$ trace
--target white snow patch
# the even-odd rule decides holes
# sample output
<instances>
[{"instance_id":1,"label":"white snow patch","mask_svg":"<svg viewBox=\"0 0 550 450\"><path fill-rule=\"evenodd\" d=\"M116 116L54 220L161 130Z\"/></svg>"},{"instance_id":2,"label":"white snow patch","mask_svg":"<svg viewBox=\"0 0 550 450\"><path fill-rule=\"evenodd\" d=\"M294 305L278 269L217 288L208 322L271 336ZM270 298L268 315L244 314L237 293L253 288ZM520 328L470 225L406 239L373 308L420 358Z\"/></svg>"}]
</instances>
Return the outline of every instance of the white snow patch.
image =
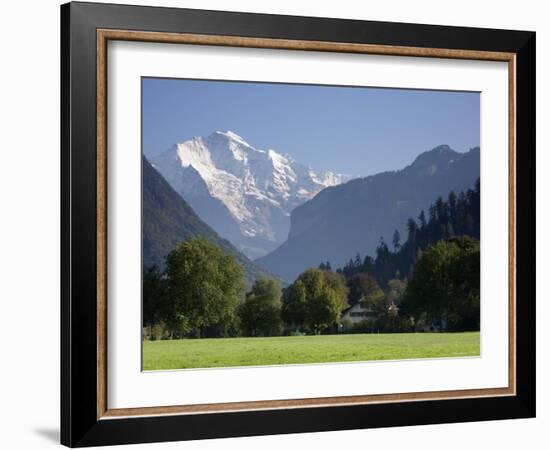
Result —
<instances>
[{"instance_id":1,"label":"white snow patch","mask_svg":"<svg viewBox=\"0 0 550 450\"><path fill-rule=\"evenodd\" d=\"M288 225L290 213L293 209L314 196L322 189L348 181L352 177L327 171L318 172L297 162L287 154L282 154L272 149L263 150L255 148L233 131L218 131L206 137L199 137L177 144L153 160L154 166L184 198L201 200L206 195L210 195L223 203L239 226L243 237L259 236L273 240L276 235L281 242L286 238L286 230L279 230L281 220Z\"/></svg>"}]
</instances>

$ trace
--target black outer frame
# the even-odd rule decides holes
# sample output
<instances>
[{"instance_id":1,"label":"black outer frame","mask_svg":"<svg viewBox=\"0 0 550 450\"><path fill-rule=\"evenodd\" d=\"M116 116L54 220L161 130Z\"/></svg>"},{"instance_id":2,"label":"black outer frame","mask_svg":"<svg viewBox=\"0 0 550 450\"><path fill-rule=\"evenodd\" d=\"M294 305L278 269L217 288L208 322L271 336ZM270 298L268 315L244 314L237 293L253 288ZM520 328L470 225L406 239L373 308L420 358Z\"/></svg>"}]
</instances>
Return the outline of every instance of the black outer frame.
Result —
<instances>
[{"instance_id":1,"label":"black outer frame","mask_svg":"<svg viewBox=\"0 0 550 450\"><path fill-rule=\"evenodd\" d=\"M536 408L535 387L535 84L535 33L531 32L319 18L72 2L61 6L61 431L61 444L73 447L275 434L534 417ZM516 52L516 108L517 276L516 291L517 343L516 372L517 396L493 397L272 410L107 419L97 420L97 393L96 180L96 34L98 28L238 36L505 52Z\"/></svg>"}]
</instances>

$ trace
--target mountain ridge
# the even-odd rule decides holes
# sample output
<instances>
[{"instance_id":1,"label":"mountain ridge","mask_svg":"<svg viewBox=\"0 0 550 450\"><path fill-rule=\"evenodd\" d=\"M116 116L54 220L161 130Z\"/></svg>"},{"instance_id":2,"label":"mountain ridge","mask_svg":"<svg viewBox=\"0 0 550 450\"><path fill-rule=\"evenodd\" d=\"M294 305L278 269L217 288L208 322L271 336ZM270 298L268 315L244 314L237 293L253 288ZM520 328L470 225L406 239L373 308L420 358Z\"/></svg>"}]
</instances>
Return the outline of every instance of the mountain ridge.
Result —
<instances>
[{"instance_id":1,"label":"mountain ridge","mask_svg":"<svg viewBox=\"0 0 550 450\"><path fill-rule=\"evenodd\" d=\"M434 197L447 195L452 190L459 191L472 187L479 176L479 146L465 153L456 152L446 145L442 145L421 154L409 165L399 171L390 171L351 180L339 185L325 188L314 197L293 210L291 214L291 225L287 241L264 257L259 258L254 262L287 280L292 280L302 271L323 261L330 261L334 267L341 266L350 255L357 252L373 254L381 236L389 243L395 228L404 236L406 220L411 216L416 216L420 210L428 208Z\"/></svg>"}]
</instances>

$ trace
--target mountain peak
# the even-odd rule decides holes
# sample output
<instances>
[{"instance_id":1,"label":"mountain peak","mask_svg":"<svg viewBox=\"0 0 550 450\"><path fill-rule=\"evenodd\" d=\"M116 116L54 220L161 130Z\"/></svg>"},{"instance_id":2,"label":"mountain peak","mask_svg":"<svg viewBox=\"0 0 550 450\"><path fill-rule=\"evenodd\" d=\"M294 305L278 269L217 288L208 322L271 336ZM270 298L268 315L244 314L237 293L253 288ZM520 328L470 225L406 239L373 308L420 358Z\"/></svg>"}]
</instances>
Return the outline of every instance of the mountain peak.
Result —
<instances>
[{"instance_id":1,"label":"mountain peak","mask_svg":"<svg viewBox=\"0 0 550 450\"><path fill-rule=\"evenodd\" d=\"M243 140L243 138L241 136L234 132L230 130L225 131L227 132L222 132L220 133L224 134L229 137L235 139L239 140Z\"/></svg>"},{"instance_id":2,"label":"mountain peak","mask_svg":"<svg viewBox=\"0 0 550 450\"><path fill-rule=\"evenodd\" d=\"M422 168L428 166L438 166L448 164L453 162L460 154L445 144L446 145L440 145L430 150L424 152L417 156L413 162L410 167L418 168Z\"/></svg>"},{"instance_id":3,"label":"mountain peak","mask_svg":"<svg viewBox=\"0 0 550 450\"><path fill-rule=\"evenodd\" d=\"M422 157L424 155L441 155L456 154L457 152L453 150L450 146L446 144L442 144L437 146L430 150L428 150L420 154L417 158L417 159Z\"/></svg>"},{"instance_id":4,"label":"mountain peak","mask_svg":"<svg viewBox=\"0 0 550 450\"><path fill-rule=\"evenodd\" d=\"M216 136L220 136L225 138L231 141L235 141L239 143L248 147L252 146L246 142L241 136L234 132L229 130L226 131L216 131L209 136L210 137Z\"/></svg>"},{"instance_id":5,"label":"mountain peak","mask_svg":"<svg viewBox=\"0 0 550 450\"><path fill-rule=\"evenodd\" d=\"M186 199L196 212L223 237L228 238L249 256L261 256L286 240L290 226L290 212L296 207L314 196L324 188L348 181L350 177L330 172L319 172L309 169L289 156L268 148L264 150L253 147L234 131L216 131L206 137L196 137L189 141L178 143L176 147L154 159L154 164L176 192Z\"/></svg>"},{"instance_id":6,"label":"mountain peak","mask_svg":"<svg viewBox=\"0 0 550 450\"><path fill-rule=\"evenodd\" d=\"M414 163L401 170L380 173L327 189L292 210L290 231L287 240L275 250L254 262L287 280L293 280L306 269L318 265L320 261L330 261L333 267L343 266L350 256L357 253L374 255L381 236L389 243L396 228L402 236L407 234L406 224L409 217L417 217L421 210L427 211L431 203L439 196L446 197L450 191L459 192L471 188L480 175L479 149L475 148L465 153L458 153L446 146L439 146L418 156Z\"/></svg>"}]
</instances>

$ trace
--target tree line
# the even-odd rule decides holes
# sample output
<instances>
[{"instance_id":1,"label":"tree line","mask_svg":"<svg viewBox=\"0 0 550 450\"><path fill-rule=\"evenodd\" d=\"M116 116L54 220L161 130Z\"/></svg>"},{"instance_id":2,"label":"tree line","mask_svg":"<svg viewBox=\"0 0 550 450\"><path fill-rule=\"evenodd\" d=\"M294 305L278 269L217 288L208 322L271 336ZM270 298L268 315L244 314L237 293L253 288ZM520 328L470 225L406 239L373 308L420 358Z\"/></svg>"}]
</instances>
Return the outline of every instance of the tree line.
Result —
<instances>
[{"instance_id":1,"label":"tree line","mask_svg":"<svg viewBox=\"0 0 550 450\"><path fill-rule=\"evenodd\" d=\"M398 230L393 234L392 251L382 238L374 257L357 255L342 268L334 272L329 261L322 262L319 267L306 270L290 285L284 288L278 280L269 277L259 278L247 291L243 269L235 258L204 238L194 238L181 243L167 257L164 271L155 266L143 270L143 325L146 338L156 339L195 337L250 336L272 336L286 334L313 334L343 332L407 332L436 326L440 329L455 330L479 330L479 217L480 185L478 180L474 188L457 195L452 191L446 200L439 198L428 210L428 217L422 210L417 221L411 218L407 221L408 235L403 245ZM353 324L345 311L358 304L369 312L369 319Z\"/></svg>"},{"instance_id":2,"label":"tree line","mask_svg":"<svg viewBox=\"0 0 550 450\"><path fill-rule=\"evenodd\" d=\"M306 271L288 289L283 289L279 281L273 278L266 277L257 279L249 291L245 292L244 272L233 256L224 252L204 238L194 238L179 244L167 257L165 271L161 272L156 266L143 270L143 324L146 337L152 339L195 337L248 336L272 336L284 334L303 333L317 334L338 323L342 312L347 306L348 290L343 275L313 268Z\"/></svg>"},{"instance_id":3,"label":"tree line","mask_svg":"<svg viewBox=\"0 0 550 450\"><path fill-rule=\"evenodd\" d=\"M423 209L416 220L412 217L407 220L407 240L402 244L398 229L394 231L391 250L382 237L373 257L367 255L363 260L359 253L342 268L336 270L351 283L359 277L369 276L386 288L399 282L406 286L399 297L392 299L398 310L395 330L405 327L410 323L416 330L423 327L452 330L479 330L479 322L480 198L480 182L479 177L473 189L456 193L451 191L445 201L441 196L429 207L427 216ZM322 262L321 267L330 267L330 262ZM349 302L354 304L355 299L352 295Z\"/></svg>"}]
</instances>

